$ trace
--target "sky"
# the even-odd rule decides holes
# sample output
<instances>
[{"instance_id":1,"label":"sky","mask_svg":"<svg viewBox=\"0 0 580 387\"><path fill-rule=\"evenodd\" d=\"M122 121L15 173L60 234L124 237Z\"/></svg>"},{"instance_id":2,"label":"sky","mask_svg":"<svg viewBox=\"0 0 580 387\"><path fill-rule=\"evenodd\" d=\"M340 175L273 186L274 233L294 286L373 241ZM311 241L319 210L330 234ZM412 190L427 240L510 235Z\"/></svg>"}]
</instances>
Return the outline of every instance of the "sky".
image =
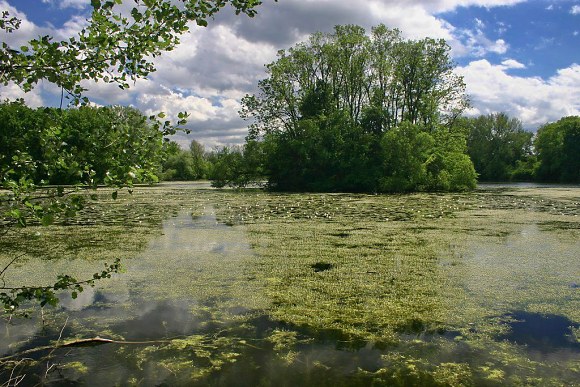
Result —
<instances>
[{"instance_id":1,"label":"sky","mask_svg":"<svg viewBox=\"0 0 580 387\"><path fill-rule=\"evenodd\" d=\"M247 133L247 123L238 117L241 97L257 92L257 81L266 77L264 65L275 60L277 50L290 48L316 31L329 32L338 24L357 24L370 31L371 27L382 23L391 28L399 28L407 39L444 38L450 46L456 72L464 77L472 107L465 114L473 116L498 112L504 112L521 120L526 130L535 131L541 125L571 115L580 115L580 0L287 0L264 0L256 17L235 16L231 9L225 8L205 28L193 26L176 49L156 59L156 72L132 85L128 91L122 91L113 85L87 83L89 99L101 105L120 104L134 106L149 115L163 110L171 119L184 110L190 114L188 125L191 135L181 134L174 138L185 148L193 138L208 147L242 144ZM58 38L66 38L80 30L90 14L90 0L0 0L0 11L7 10L23 20L20 31L1 38L12 45L42 35L50 34ZM61 92L46 81L29 93L23 93L16 85L0 86L0 99L22 97L32 106L58 105Z\"/></svg>"}]
</instances>

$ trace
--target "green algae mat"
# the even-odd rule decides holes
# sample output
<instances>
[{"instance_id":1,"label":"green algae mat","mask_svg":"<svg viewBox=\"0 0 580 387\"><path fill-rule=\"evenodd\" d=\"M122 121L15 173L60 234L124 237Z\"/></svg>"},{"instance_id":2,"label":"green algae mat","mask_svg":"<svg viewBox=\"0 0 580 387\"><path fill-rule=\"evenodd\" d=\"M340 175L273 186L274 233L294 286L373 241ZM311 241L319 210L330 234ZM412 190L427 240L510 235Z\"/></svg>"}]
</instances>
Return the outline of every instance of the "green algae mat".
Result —
<instances>
[{"instance_id":1,"label":"green algae mat","mask_svg":"<svg viewBox=\"0 0 580 387\"><path fill-rule=\"evenodd\" d=\"M63 293L59 308L31 309L32 318L2 319L0 380L7 385L67 384L94 385L211 385L223 386L296 385L423 385L427 386L570 385L580 384L580 187L488 185L466 194L358 195L350 194L285 194L251 190L212 190L206 184L190 183L141 188L112 200L106 190L76 218L48 227L30 227L1 237L0 263L8 262L16 253L24 256L4 277L5 283L43 284L61 272L88 276L119 256L125 271L86 290L75 299ZM65 345L96 336L115 342L81 347Z\"/></svg>"}]
</instances>

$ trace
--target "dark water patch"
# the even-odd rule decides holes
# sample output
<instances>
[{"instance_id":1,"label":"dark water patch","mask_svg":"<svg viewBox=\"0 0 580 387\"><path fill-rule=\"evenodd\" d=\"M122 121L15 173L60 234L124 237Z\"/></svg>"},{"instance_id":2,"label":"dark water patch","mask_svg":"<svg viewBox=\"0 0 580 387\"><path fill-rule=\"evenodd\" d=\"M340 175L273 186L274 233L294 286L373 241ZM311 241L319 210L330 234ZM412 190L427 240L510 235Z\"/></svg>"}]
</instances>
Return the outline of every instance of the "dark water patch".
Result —
<instances>
[{"instance_id":1,"label":"dark water patch","mask_svg":"<svg viewBox=\"0 0 580 387\"><path fill-rule=\"evenodd\" d=\"M526 346L528 349L545 353L555 352L564 349L580 353L580 343L575 340L572 330L580 328L580 324L574 322L563 316L551 314L542 314L523 311L517 311L501 316L506 320L505 324L509 325L509 332L498 337L499 340L506 340L519 345Z\"/></svg>"},{"instance_id":2,"label":"dark water patch","mask_svg":"<svg viewBox=\"0 0 580 387\"><path fill-rule=\"evenodd\" d=\"M326 262L324 262L320 261L322 262L317 262L309 266L314 269L315 272L320 272L329 270L333 268L334 266L333 264Z\"/></svg>"}]
</instances>

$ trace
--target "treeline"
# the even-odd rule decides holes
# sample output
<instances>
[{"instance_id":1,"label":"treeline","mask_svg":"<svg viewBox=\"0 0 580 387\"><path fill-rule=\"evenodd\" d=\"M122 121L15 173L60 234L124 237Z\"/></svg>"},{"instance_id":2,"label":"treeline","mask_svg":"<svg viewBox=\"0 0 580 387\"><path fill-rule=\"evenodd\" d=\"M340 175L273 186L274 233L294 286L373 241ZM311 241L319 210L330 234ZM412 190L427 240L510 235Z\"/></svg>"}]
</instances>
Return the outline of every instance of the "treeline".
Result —
<instances>
[{"instance_id":1,"label":"treeline","mask_svg":"<svg viewBox=\"0 0 580 387\"><path fill-rule=\"evenodd\" d=\"M535 182L558 183L580 183L580 117L576 116L565 117L556 122L545 124L534 133L524 130L520 119L510 117L504 113L496 113L472 118L462 117L457 119L456 125L467 134L467 154L473 162L479 181L496 182ZM252 183L267 181L269 176L268 165L275 165L268 157L267 142L250 141L243 146L222 148L211 156L212 163L219 163L221 167L209 175L215 186L221 187L227 185L235 187L242 187ZM400 177L412 182L422 170L420 163L422 149L428 149L417 138L418 133L412 131L408 125L404 125L386 138L384 142L390 142L392 159L405 160L416 160L399 166L400 175L409 174L410 178ZM312 181L312 187L316 188L318 183ZM430 140L424 138L428 146Z\"/></svg>"},{"instance_id":2,"label":"treeline","mask_svg":"<svg viewBox=\"0 0 580 387\"><path fill-rule=\"evenodd\" d=\"M92 185L105 184L150 183L158 181L161 162L164 157L163 135L157 126L136 109L122 106L102 107L85 106L73 109L40 108L31 109L20 101L0 104L0 176L3 182L28 180L32 183L57 185L84 184Z\"/></svg>"},{"instance_id":3,"label":"treeline","mask_svg":"<svg viewBox=\"0 0 580 387\"><path fill-rule=\"evenodd\" d=\"M160 176L161 180L178 181L189 181L207 179L212 181L212 185L216 187L244 187L250 184L261 184L265 178L263 153L258 149L251 146L255 144L240 146L231 146L217 147L207 152L198 141L192 140L188 149L182 149L178 143L172 141L165 144L165 159L161 165Z\"/></svg>"},{"instance_id":4,"label":"treeline","mask_svg":"<svg viewBox=\"0 0 580 387\"><path fill-rule=\"evenodd\" d=\"M468 131L468 153L473 163L481 181L528 181L562 183L580 183L580 117L576 116L565 117L555 122L546 124L540 127L535 134L524 130L521 121L516 118L511 118L504 113L496 113L475 118L462 118L460 124L466 127Z\"/></svg>"},{"instance_id":5,"label":"treeline","mask_svg":"<svg viewBox=\"0 0 580 387\"><path fill-rule=\"evenodd\" d=\"M241 115L252 122L246 145L235 150L223 150L223 158L231 161L216 176L216 185L245 185L251 179L266 180L269 189L287 191L404 192L411 191L459 191L473 189L478 178L483 181L523 181L580 182L578 131L578 117L569 117L540 128L536 137L524 130L520 121L501 113L473 118L461 117L467 104L463 80L454 73L448 45L442 40L425 39L416 41L402 39L400 32L381 25L372 29L369 36L361 26L337 26L332 34L315 33L305 42L278 53L278 59L267 65L268 78L259 82L259 93L243 98ZM251 165L260 166L253 171Z\"/></svg>"},{"instance_id":6,"label":"treeline","mask_svg":"<svg viewBox=\"0 0 580 387\"><path fill-rule=\"evenodd\" d=\"M567 117L539 128L536 136L524 130L521 122L502 113L470 118L462 116L468 104L463 79L454 73L449 47L443 40L425 39L415 41L403 39L400 32L381 25L372 29L369 36L361 26L337 26L332 34L315 33L305 42L278 53L278 59L266 66L268 77L259 82L257 94L243 97L241 116L251 121L249 134L243 146L225 147L208 152L195 140L187 151L163 138L165 131L136 109L125 107L82 107L66 110L51 108L30 109L21 102L0 104L0 177L4 183L26 178L37 184L126 184L167 180L211 179L216 187L231 186L242 187L255 182L266 182L269 189L285 191L368 192L459 191L473 189L478 181L511 181L580 182L580 117Z\"/></svg>"}]
</instances>

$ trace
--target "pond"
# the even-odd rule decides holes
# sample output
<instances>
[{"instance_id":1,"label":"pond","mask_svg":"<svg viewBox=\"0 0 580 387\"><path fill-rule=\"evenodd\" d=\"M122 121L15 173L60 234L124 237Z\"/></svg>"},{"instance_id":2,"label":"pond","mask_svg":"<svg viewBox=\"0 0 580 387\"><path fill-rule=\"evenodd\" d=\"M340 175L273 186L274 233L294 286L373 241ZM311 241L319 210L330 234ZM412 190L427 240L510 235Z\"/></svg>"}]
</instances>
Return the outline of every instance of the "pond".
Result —
<instances>
[{"instance_id":1,"label":"pond","mask_svg":"<svg viewBox=\"0 0 580 387\"><path fill-rule=\"evenodd\" d=\"M0 380L7 385L242 385L572 385L580 381L580 187L486 185L471 193L392 195L267 193L259 190L215 190L203 183L181 183L139 188L131 195L122 193L114 202L106 191L75 219L48 227L30 227L1 240L0 264L16 254L26 255L5 277L11 283L46 283L58 273L72 273L83 279L120 256L125 271L84 290L75 300L63 293L58 308L31 309L31 318L2 319ZM97 337L111 341L82 342Z\"/></svg>"}]
</instances>

